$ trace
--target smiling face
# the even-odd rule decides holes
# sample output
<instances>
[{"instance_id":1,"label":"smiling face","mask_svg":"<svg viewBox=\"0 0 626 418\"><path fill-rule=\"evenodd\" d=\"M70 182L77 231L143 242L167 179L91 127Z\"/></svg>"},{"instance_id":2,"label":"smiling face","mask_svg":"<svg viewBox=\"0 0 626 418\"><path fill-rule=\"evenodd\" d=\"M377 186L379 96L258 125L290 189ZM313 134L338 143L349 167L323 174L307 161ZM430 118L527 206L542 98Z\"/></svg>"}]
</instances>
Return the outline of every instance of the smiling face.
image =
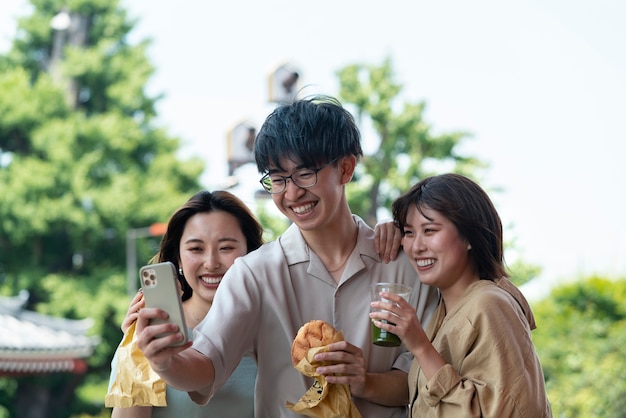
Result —
<instances>
[{"instance_id":1,"label":"smiling face","mask_svg":"<svg viewBox=\"0 0 626 418\"><path fill-rule=\"evenodd\" d=\"M335 163L329 165L317 172L317 184L309 188L302 188L297 186L291 180L287 180L285 191L271 195L274 202L278 209L303 231L321 230L327 227L332 227L333 222L341 218L337 213L347 207L344 203L345 195L344 185L350 181L356 160L352 157L341 158ZM316 167L304 167L288 159L281 159L280 164L282 170L272 168L271 173L289 177L294 171L304 168L318 168Z\"/></svg>"},{"instance_id":2,"label":"smiling face","mask_svg":"<svg viewBox=\"0 0 626 418\"><path fill-rule=\"evenodd\" d=\"M198 213L189 218L185 226L180 242L180 262L185 278L192 289L194 297L199 297L211 304L223 276L234 262L236 258L245 255L247 251L246 239L236 218L232 215L224 211L214 210L215 211Z\"/></svg>"},{"instance_id":3,"label":"smiling face","mask_svg":"<svg viewBox=\"0 0 626 418\"><path fill-rule=\"evenodd\" d=\"M467 240L460 235L456 226L439 212L426 207L422 208L423 215L414 204L407 212L407 218L404 227L403 247L409 256L413 266L418 273L421 281L426 284L439 288L444 296L448 293L457 291L461 292L472 282L478 279L469 255L470 246Z\"/></svg>"}]
</instances>

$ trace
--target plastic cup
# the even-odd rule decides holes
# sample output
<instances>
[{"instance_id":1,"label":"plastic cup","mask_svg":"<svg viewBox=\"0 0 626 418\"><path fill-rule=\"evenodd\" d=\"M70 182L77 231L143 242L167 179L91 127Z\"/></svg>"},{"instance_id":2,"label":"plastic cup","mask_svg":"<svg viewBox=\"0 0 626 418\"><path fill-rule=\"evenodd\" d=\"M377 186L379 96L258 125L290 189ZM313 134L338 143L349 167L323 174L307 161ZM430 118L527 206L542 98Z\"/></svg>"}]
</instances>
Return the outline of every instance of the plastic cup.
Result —
<instances>
[{"instance_id":1,"label":"plastic cup","mask_svg":"<svg viewBox=\"0 0 626 418\"><path fill-rule=\"evenodd\" d=\"M409 302L412 290L412 287L397 283L377 283L371 286L371 301L377 301L388 302L390 301L380 296L380 292L387 292L399 295ZM371 325L372 333L372 342L376 345L386 347L396 347L400 345L401 341L398 336L390 332L377 327L372 321ZM381 311L383 310L372 308L372 311ZM384 323L388 323L385 319L380 321Z\"/></svg>"}]
</instances>

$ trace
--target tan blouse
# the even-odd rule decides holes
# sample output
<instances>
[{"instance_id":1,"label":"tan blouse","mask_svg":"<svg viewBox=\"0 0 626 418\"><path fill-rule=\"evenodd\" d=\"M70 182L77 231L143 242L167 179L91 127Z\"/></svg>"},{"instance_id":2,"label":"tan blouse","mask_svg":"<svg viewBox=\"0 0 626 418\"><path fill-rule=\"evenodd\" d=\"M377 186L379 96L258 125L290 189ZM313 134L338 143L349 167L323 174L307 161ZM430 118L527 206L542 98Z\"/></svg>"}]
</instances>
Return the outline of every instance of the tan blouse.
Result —
<instances>
[{"instance_id":1,"label":"tan blouse","mask_svg":"<svg viewBox=\"0 0 626 418\"><path fill-rule=\"evenodd\" d=\"M545 389L543 372L531 339L531 330L536 327L531 309L521 292L507 278L496 281L481 280L471 285L453 309L448 313L442 301L426 332L435 348L448 364L442 368L428 381L414 359L409 375L409 382L412 417L426 418L431 417L510 417L539 418L552 416Z\"/></svg>"}]
</instances>

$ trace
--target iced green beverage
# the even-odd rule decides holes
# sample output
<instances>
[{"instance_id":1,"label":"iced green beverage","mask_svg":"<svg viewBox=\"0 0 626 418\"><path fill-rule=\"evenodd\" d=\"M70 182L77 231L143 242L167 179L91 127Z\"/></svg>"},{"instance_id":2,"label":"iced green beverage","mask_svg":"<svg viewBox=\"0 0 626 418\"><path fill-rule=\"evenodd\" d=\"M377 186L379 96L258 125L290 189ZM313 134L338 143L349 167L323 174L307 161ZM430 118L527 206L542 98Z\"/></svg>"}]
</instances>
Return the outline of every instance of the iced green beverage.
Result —
<instances>
[{"instance_id":1,"label":"iced green beverage","mask_svg":"<svg viewBox=\"0 0 626 418\"><path fill-rule=\"evenodd\" d=\"M380 292L386 291L384 292L394 293L409 301L411 296L412 288L403 284L395 283L377 283L371 286L371 301L379 301L388 302L388 300L381 297ZM373 344L385 347L398 347L401 343L400 339L395 334L377 327L372 320L371 327ZM385 324L388 321L382 320Z\"/></svg>"}]
</instances>

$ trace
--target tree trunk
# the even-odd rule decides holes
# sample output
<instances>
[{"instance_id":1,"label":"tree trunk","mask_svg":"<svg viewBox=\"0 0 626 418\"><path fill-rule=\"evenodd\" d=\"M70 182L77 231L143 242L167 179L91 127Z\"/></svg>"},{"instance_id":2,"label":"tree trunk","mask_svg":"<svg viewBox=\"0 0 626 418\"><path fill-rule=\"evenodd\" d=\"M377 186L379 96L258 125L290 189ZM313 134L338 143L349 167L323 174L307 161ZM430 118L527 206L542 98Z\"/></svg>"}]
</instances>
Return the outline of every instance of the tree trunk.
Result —
<instances>
[{"instance_id":1,"label":"tree trunk","mask_svg":"<svg viewBox=\"0 0 626 418\"><path fill-rule=\"evenodd\" d=\"M16 417L25 418L48 418L49 405L50 399L50 389L38 385L29 379L25 381L21 381L18 385L16 396Z\"/></svg>"}]
</instances>

